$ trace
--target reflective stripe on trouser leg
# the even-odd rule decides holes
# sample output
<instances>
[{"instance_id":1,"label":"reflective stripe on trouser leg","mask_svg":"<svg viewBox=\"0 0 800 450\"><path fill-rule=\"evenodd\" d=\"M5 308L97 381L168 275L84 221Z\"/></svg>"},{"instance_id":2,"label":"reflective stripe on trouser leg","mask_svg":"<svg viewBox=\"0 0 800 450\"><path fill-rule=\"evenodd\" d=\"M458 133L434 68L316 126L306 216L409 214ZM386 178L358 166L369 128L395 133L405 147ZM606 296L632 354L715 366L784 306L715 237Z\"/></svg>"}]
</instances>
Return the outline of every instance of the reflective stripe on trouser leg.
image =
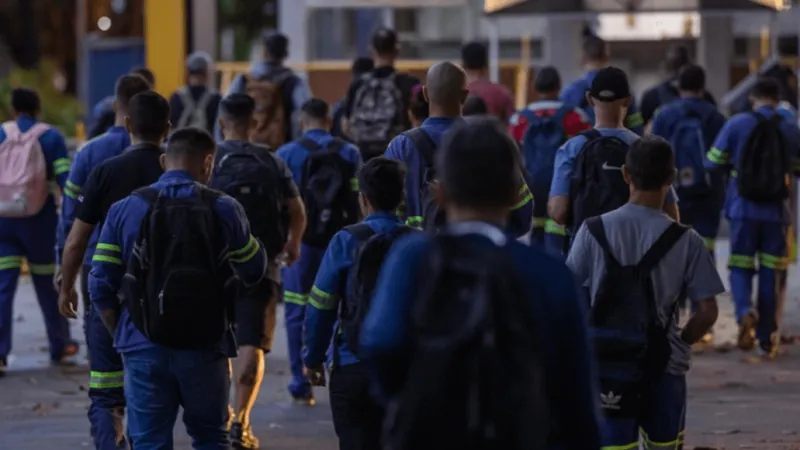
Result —
<instances>
[{"instance_id":1,"label":"reflective stripe on trouser leg","mask_svg":"<svg viewBox=\"0 0 800 450\"><path fill-rule=\"evenodd\" d=\"M678 450L684 443L684 437L685 431L680 431L678 437L674 440L667 442L658 442L650 440L648 436L643 429L641 430L642 436L645 442L645 449L650 450Z\"/></svg>"},{"instance_id":2,"label":"reflective stripe on trouser leg","mask_svg":"<svg viewBox=\"0 0 800 450\"><path fill-rule=\"evenodd\" d=\"M123 430L125 401L123 388L124 380L124 371L121 357L116 351L113 344L113 338L103 324L100 316L96 311L92 311L87 317L88 346L90 361L90 382L89 397L91 401L88 416L91 426L91 432L97 450L116 449L123 436Z\"/></svg>"},{"instance_id":3,"label":"reflective stripe on trouser leg","mask_svg":"<svg viewBox=\"0 0 800 450\"><path fill-rule=\"evenodd\" d=\"M5 256L0 258L0 358L6 358L10 352L12 343L13 311L13 304L22 262L22 256Z\"/></svg>"}]
</instances>

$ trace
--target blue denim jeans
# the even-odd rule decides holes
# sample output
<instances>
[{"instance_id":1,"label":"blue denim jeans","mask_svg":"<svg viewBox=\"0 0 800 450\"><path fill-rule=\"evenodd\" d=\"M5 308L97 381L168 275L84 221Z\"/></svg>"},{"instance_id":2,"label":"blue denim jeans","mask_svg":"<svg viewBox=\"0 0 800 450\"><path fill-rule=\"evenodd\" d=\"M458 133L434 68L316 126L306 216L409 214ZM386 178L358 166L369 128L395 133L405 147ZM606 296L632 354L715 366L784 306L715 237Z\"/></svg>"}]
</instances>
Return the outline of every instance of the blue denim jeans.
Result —
<instances>
[{"instance_id":1,"label":"blue denim jeans","mask_svg":"<svg viewBox=\"0 0 800 450\"><path fill-rule=\"evenodd\" d=\"M173 450L173 430L180 406L184 410L183 419L187 432L192 439L192 447L197 450L230 450L230 445L226 425L228 410L230 380L227 355L219 349L189 350L175 350L162 347L156 347L124 353L123 357L125 365L124 388L128 411L128 430L134 449L139 450Z\"/></svg>"}]
</instances>

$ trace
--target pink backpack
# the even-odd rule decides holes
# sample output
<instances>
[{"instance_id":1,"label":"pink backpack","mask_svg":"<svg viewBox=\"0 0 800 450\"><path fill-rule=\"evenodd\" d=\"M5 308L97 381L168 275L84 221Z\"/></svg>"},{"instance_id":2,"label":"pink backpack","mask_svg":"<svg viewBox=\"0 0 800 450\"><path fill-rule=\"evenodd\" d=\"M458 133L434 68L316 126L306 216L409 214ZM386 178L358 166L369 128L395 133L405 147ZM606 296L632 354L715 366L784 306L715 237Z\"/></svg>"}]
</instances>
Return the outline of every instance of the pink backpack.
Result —
<instances>
[{"instance_id":1,"label":"pink backpack","mask_svg":"<svg viewBox=\"0 0 800 450\"><path fill-rule=\"evenodd\" d=\"M20 218L34 216L43 208L49 194L46 161L39 140L43 133L49 130L51 126L41 123L37 123L25 133L21 132L16 122L11 121L1 124L7 138L0 144L0 218Z\"/></svg>"}]
</instances>

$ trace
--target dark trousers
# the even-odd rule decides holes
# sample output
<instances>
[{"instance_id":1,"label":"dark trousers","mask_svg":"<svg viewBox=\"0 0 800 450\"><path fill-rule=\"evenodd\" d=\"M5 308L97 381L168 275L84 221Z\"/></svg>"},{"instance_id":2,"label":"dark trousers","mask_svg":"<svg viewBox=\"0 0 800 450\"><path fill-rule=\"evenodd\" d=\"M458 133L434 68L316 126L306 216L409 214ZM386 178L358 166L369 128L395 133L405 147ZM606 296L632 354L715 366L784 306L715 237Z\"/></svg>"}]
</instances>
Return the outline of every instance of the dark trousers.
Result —
<instances>
[{"instance_id":1,"label":"dark trousers","mask_svg":"<svg viewBox=\"0 0 800 450\"><path fill-rule=\"evenodd\" d=\"M340 450L379 450L383 416L383 409L375 402L370 394L370 384L367 370L362 362L350 365L336 367L331 374L329 393L335 431L338 437Z\"/></svg>"}]
</instances>

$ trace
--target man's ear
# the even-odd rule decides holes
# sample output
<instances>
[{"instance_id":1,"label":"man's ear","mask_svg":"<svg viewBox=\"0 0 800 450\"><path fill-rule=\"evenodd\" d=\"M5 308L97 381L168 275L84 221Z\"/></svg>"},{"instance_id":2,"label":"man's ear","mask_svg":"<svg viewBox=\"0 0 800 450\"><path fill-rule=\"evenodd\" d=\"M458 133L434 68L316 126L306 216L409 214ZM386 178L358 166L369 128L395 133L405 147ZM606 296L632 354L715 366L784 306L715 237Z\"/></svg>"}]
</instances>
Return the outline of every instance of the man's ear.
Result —
<instances>
[{"instance_id":1,"label":"man's ear","mask_svg":"<svg viewBox=\"0 0 800 450\"><path fill-rule=\"evenodd\" d=\"M469 89L466 89L466 88L462 90L461 99L461 105L463 105L465 104L468 97L469 97L470 93Z\"/></svg>"},{"instance_id":2,"label":"man's ear","mask_svg":"<svg viewBox=\"0 0 800 450\"><path fill-rule=\"evenodd\" d=\"M161 154L159 157L159 161L162 169L165 171L167 170L166 167L166 154Z\"/></svg>"},{"instance_id":3,"label":"man's ear","mask_svg":"<svg viewBox=\"0 0 800 450\"><path fill-rule=\"evenodd\" d=\"M132 128L129 117L126 116L124 120L125 124L126 131L130 134L132 134Z\"/></svg>"},{"instance_id":4,"label":"man's ear","mask_svg":"<svg viewBox=\"0 0 800 450\"><path fill-rule=\"evenodd\" d=\"M673 185L676 179L677 175L677 169L673 169L668 179L668 183L671 187Z\"/></svg>"},{"instance_id":5,"label":"man's ear","mask_svg":"<svg viewBox=\"0 0 800 450\"><path fill-rule=\"evenodd\" d=\"M630 177L630 175L626 166L627 165L623 165L621 168L623 177L625 181L628 185L631 185L632 183Z\"/></svg>"},{"instance_id":6,"label":"man's ear","mask_svg":"<svg viewBox=\"0 0 800 450\"><path fill-rule=\"evenodd\" d=\"M591 96L589 92L588 91L585 93L585 97L587 101L587 104L593 108L594 108L595 104L594 105L594 100Z\"/></svg>"},{"instance_id":7,"label":"man's ear","mask_svg":"<svg viewBox=\"0 0 800 450\"><path fill-rule=\"evenodd\" d=\"M426 85L423 85L422 89L423 93L423 96L426 102L430 103L430 97L429 99L428 89Z\"/></svg>"},{"instance_id":8,"label":"man's ear","mask_svg":"<svg viewBox=\"0 0 800 450\"><path fill-rule=\"evenodd\" d=\"M448 202L448 198L442 184L438 180L434 180L430 182L428 189L433 193L434 198L436 202L440 207L444 207Z\"/></svg>"}]
</instances>

